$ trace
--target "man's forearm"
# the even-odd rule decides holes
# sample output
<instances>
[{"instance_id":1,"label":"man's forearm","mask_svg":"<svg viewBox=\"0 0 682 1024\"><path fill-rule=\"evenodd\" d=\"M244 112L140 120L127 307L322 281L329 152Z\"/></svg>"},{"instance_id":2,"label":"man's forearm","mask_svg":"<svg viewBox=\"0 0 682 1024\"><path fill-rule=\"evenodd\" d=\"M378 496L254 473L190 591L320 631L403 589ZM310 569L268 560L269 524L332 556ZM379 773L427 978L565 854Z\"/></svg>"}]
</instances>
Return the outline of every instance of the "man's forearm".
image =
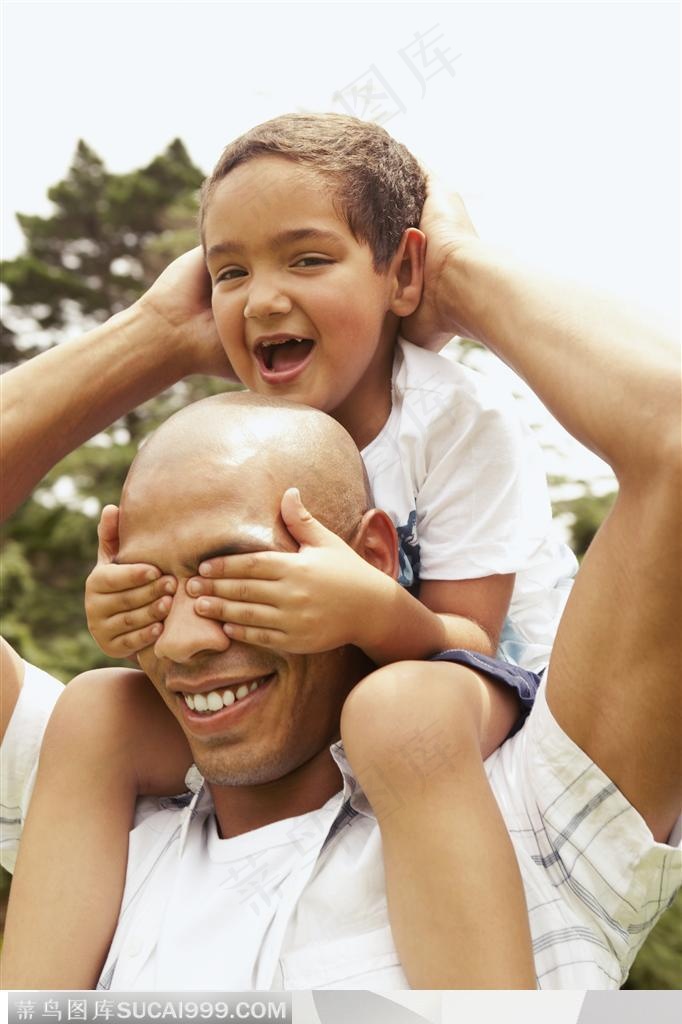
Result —
<instances>
[{"instance_id":1,"label":"man's forearm","mask_svg":"<svg viewBox=\"0 0 682 1024\"><path fill-rule=\"evenodd\" d=\"M679 438L679 353L646 324L619 309L611 300L515 265L510 258L475 239L460 246L446 269L445 286L441 292L453 330L477 338L519 373L567 430L610 463L619 474L639 453L659 449L663 456Z\"/></svg>"},{"instance_id":2,"label":"man's forearm","mask_svg":"<svg viewBox=\"0 0 682 1024\"><path fill-rule=\"evenodd\" d=\"M183 377L189 370L180 342L170 329L164 329L163 321L136 304L82 337L56 346L3 375L0 383L3 410L0 437L4 483L3 490L2 517L8 516L54 464L65 455L122 415Z\"/></svg>"}]
</instances>

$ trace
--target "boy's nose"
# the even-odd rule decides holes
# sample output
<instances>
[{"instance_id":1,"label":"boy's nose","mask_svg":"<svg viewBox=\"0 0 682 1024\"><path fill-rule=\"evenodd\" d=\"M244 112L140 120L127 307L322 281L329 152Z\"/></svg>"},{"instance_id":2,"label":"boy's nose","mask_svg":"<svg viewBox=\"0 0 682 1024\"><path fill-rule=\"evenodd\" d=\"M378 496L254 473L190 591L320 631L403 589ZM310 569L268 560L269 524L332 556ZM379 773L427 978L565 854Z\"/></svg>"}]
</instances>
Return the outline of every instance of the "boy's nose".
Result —
<instances>
[{"instance_id":1,"label":"boy's nose","mask_svg":"<svg viewBox=\"0 0 682 1024\"><path fill-rule=\"evenodd\" d=\"M291 301L274 280L260 279L252 282L244 309L244 317L257 319L279 314L285 314L291 311L292 305Z\"/></svg>"},{"instance_id":2,"label":"boy's nose","mask_svg":"<svg viewBox=\"0 0 682 1024\"><path fill-rule=\"evenodd\" d=\"M154 653L159 658L165 658L179 664L186 663L198 654L223 652L229 648L231 641L223 631L219 622L197 615L194 609L194 600L184 592L184 587L179 587L173 599L170 611L163 624L163 631L154 647Z\"/></svg>"}]
</instances>

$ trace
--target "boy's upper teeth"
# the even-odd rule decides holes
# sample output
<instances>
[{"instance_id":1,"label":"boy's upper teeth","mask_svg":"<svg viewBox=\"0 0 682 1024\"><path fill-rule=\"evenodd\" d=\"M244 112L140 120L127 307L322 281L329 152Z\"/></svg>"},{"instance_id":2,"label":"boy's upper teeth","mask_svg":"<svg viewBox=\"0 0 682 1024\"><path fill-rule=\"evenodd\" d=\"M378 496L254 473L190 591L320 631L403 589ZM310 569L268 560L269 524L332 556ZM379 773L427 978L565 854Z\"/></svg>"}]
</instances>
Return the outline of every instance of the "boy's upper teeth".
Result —
<instances>
[{"instance_id":1,"label":"boy's upper teeth","mask_svg":"<svg viewBox=\"0 0 682 1024\"><path fill-rule=\"evenodd\" d=\"M256 689L264 679L253 680L250 684L243 683L233 688L228 687L223 690L216 690L204 693L192 694L188 693L182 694L189 709L204 713L215 712L240 700Z\"/></svg>"},{"instance_id":2,"label":"boy's upper teeth","mask_svg":"<svg viewBox=\"0 0 682 1024\"><path fill-rule=\"evenodd\" d=\"M290 338L270 339L266 340L262 342L263 346L266 347L274 346L286 343L292 341L301 343L305 340L301 337L288 337Z\"/></svg>"}]
</instances>

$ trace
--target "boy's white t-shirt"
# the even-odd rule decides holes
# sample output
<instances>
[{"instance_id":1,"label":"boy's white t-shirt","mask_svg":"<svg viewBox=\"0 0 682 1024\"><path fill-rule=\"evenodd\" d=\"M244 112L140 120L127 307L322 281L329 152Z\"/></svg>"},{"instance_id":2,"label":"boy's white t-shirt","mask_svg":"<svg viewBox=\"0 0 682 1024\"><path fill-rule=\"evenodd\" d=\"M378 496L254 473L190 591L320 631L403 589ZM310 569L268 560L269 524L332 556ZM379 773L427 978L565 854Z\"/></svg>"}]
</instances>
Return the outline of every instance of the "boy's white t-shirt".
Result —
<instances>
[{"instance_id":1,"label":"boy's white t-shirt","mask_svg":"<svg viewBox=\"0 0 682 1024\"><path fill-rule=\"evenodd\" d=\"M521 421L514 399L478 372L399 339L393 369L391 413L381 432L362 452L377 506L388 513L396 525L401 545L401 582L408 586L417 580L461 580L515 572L516 583L497 655L537 672L545 667L577 565L574 554L555 536L541 450L529 427Z\"/></svg>"}]
</instances>

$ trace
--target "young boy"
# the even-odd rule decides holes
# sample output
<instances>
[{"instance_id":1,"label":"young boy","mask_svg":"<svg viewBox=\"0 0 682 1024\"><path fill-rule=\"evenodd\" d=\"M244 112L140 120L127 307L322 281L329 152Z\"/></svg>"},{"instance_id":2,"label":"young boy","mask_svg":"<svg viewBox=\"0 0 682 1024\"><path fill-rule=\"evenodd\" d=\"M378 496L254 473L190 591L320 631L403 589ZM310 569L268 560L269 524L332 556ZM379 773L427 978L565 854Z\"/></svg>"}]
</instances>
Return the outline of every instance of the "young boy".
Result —
<instances>
[{"instance_id":1,"label":"young boy","mask_svg":"<svg viewBox=\"0 0 682 1024\"><path fill-rule=\"evenodd\" d=\"M291 116L257 127L228 147L204 189L201 222L215 324L232 367L247 388L324 409L344 425L363 452L377 507L387 509L401 536L401 588L370 567L308 515L290 491L282 500L282 517L300 547L296 555L224 556L200 566L200 575L181 581L162 578L153 567L116 565L115 512L104 510L100 560L88 583L89 626L107 654L129 654L159 640L167 614L179 585L196 601L196 613L220 620L229 639L300 654L356 644L381 668L361 684L387 693L406 678L448 729L459 766L442 813L457 812L457 793L480 792L481 760L500 744L532 701L536 679L524 671L501 671L485 658L498 650L529 668L540 670L546 662L575 562L549 540L550 511L538 452L511 408L476 375L398 338L399 321L416 310L422 291L424 237L418 229L426 192L424 174L409 153L377 126L335 116ZM18 877L8 929L10 985L29 983L20 971L30 962L32 985L82 987L93 985L116 922L125 867L125 841L137 793L177 793L188 762L174 721L123 674L98 690L98 715L88 718L89 752L67 767L45 744L51 777L40 786L25 868ZM467 812L468 850L499 844L497 872L481 871L431 826L439 811L419 781L393 774L404 812L384 817L376 806L383 841L389 905L395 940L411 984L422 987L514 987L534 984L525 905L510 844L500 838L497 807L489 793ZM34 851L42 844L40 813L56 790L73 793L73 821L78 823L79 844L60 864L64 897L48 911L73 938L66 954L35 942L35 918L19 914L35 881L50 868ZM447 694L433 684L434 666L417 661L434 656L478 669L473 685ZM372 803L372 780L364 774L362 725L348 715L342 731L347 751ZM247 695L229 691L187 696L188 714L205 715ZM423 963L418 938L429 927L443 929L442 961ZM401 704L386 704L382 714L387 737L400 736L409 717ZM443 892L429 874L445 855L458 884ZM98 861L97 892L84 895L93 855ZM76 790L64 777L69 771L88 780ZM450 949L452 922L466 941ZM375 752L375 758L387 772L392 756ZM140 587L141 572L157 578ZM420 856L415 864L414 841L419 835ZM54 935L44 913L40 927Z\"/></svg>"}]
</instances>

